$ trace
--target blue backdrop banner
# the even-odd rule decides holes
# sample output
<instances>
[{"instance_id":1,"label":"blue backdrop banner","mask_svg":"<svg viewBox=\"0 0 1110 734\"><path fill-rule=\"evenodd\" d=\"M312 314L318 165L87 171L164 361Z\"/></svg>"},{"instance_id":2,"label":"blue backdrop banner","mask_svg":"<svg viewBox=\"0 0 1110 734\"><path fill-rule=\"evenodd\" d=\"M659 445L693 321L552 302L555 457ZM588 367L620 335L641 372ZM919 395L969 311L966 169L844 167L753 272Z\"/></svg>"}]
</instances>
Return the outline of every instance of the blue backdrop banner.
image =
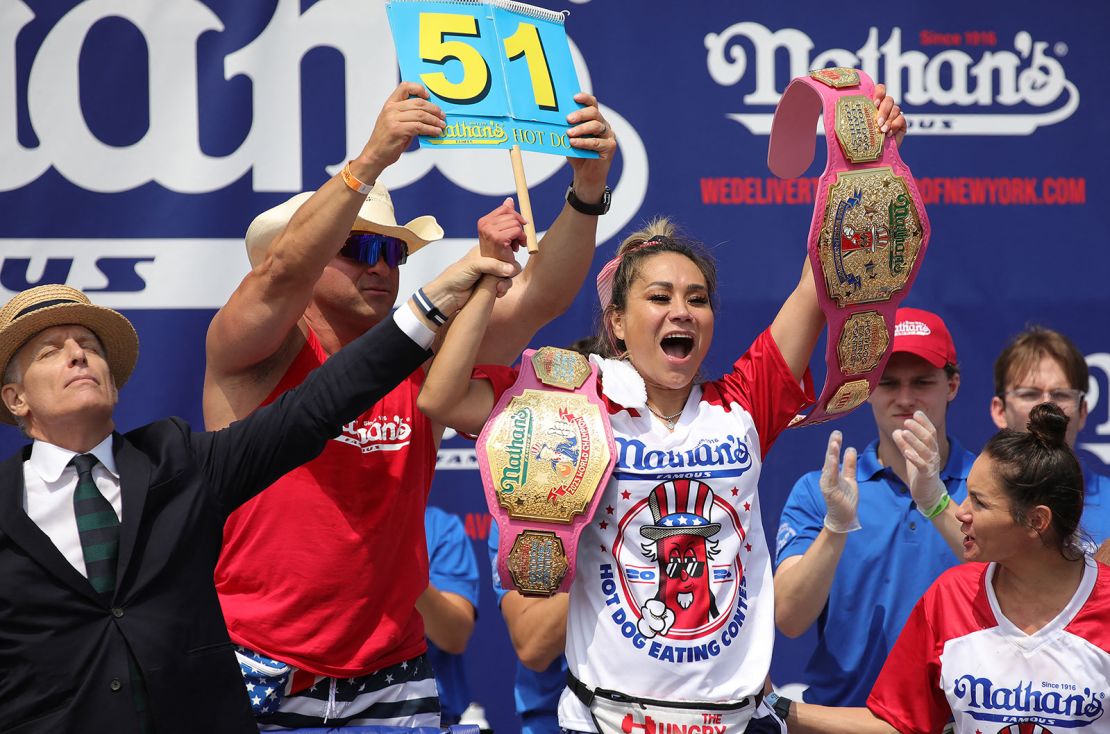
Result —
<instances>
[{"instance_id":1,"label":"blue backdrop banner","mask_svg":"<svg viewBox=\"0 0 1110 734\"><path fill-rule=\"evenodd\" d=\"M811 68L837 65L863 68L905 107L910 130L901 152L917 177L934 228L928 256L907 304L938 311L952 330L962 367L961 388L948 413L949 429L974 450L995 430L989 416L993 360L1008 338L1032 321L1059 329L1074 338L1092 367L1087 420L1078 441L1092 467L1110 463L1110 324L1106 291L1110 268L1105 227L1110 109L1105 99L1110 9L1104 3L1068 3L1051 9L1033 0L937 1L845 10L814 0L785 3L543 1L548 10L566 10L571 60L583 89L596 94L620 142L610 213L601 218L591 280L623 235L656 213L670 215L717 255L722 281L714 347L703 372L719 375L768 323L799 276L822 156L802 178L779 181L766 168L771 115L787 81ZM299 191L315 189L363 148L382 103L400 79L384 2L364 0L0 0L0 298L42 282L65 282L131 317L142 337L139 366L122 394L117 424L124 429L173 413L200 427L205 329L248 269L242 236L254 216ZM475 221L516 190L508 164L489 151L412 148L383 175L402 221L430 212L443 224L448 238L416 253L402 269L401 298L476 241ZM484 565L482 608L468 663L473 689L498 731L514 731L511 651ZM461 515L481 559L489 528L472 443L450 435L443 443L431 501ZM792 430L777 443L764 467L760 500L771 538L787 493L801 472L819 467L829 428ZM562 206L571 170L557 155L524 154L538 230L548 226ZM587 286L566 315L540 332L533 344L566 345L595 329L597 297ZM777 684L797 680L811 640L779 643L773 673ZM876 432L867 406L837 423L849 445L864 446ZM25 442L15 430L3 430L0 441L5 456Z\"/></svg>"}]
</instances>

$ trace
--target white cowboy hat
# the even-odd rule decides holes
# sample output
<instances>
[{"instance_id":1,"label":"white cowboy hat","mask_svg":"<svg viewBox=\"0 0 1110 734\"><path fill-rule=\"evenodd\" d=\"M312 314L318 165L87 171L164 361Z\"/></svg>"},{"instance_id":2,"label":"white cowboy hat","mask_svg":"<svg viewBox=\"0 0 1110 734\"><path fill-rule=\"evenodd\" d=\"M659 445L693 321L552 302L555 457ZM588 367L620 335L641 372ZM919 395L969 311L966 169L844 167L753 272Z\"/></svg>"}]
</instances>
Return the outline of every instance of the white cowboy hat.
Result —
<instances>
[{"instance_id":1,"label":"white cowboy hat","mask_svg":"<svg viewBox=\"0 0 1110 734\"><path fill-rule=\"evenodd\" d=\"M16 294L0 311L0 375L4 374L12 357L32 337L50 327L75 324L86 327L96 335L104 348L106 360L118 389L124 385L132 372L138 357L138 335L129 320L117 311L92 304L88 297L80 291L64 285L52 284L34 287ZM0 422L15 424L15 417L0 403Z\"/></svg>"},{"instance_id":2,"label":"white cowboy hat","mask_svg":"<svg viewBox=\"0 0 1110 734\"><path fill-rule=\"evenodd\" d=\"M409 255L431 242L442 238L445 233L432 215L419 216L403 225L397 225L392 199L387 189L378 181L367 196L349 231L369 232L396 237L407 243ZM270 245L287 224L295 212L314 192L306 192L296 195L283 203L258 215L248 228L245 239L247 251L252 267L262 262Z\"/></svg>"}]
</instances>

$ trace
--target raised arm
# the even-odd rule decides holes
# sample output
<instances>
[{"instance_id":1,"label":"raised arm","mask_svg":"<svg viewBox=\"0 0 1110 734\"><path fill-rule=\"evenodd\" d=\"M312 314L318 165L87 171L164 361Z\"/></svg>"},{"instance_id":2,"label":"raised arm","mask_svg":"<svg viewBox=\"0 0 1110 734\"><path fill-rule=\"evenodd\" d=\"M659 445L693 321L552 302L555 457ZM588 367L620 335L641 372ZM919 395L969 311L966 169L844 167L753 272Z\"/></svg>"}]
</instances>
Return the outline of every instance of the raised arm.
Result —
<instances>
[{"instance_id":1,"label":"raised arm","mask_svg":"<svg viewBox=\"0 0 1110 734\"><path fill-rule=\"evenodd\" d=\"M298 208L283 231L273 240L264 256L252 258L253 268L212 321L207 336L207 372L215 378L243 373L273 357L293 337L296 325L310 301L316 281L342 245L366 197L351 188L337 175L328 180ZM387 99L364 150L349 164L352 175L363 183L371 186L386 167L396 161L417 134L438 135L444 124L442 110L427 100L428 92L419 84L401 83Z\"/></svg>"},{"instance_id":2,"label":"raised arm","mask_svg":"<svg viewBox=\"0 0 1110 734\"><path fill-rule=\"evenodd\" d=\"M566 204L541 241L539 253L533 254L510 292L496 303L487 334L478 353L478 362L506 364L516 359L540 327L562 314L572 302L589 270L596 244L597 216L584 214ZM576 196L585 203L593 204L601 201L617 145L615 135L602 115L593 96L579 92L574 100L587 106L568 114L568 122L574 125L567 133L572 147L599 152L598 159L567 158L574 173L573 184Z\"/></svg>"},{"instance_id":3,"label":"raised arm","mask_svg":"<svg viewBox=\"0 0 1110 734\"><path fill-rule=\"evenodd\" d=\"M771 326L771 333L779 349L795 377L801 380L825 322L817 297L810 262L807 256L803 269L801 279L780 310ZM873 99L878 107L878 120L882 131L900 145L906 130L905 117L892 98L886 96L885 86L879 83L875 87Z\"/></svg>"},{"instance_id":4,"label":"raised arm","mask_svg":"<svg viewBox=\"0 0 1110 734\"><path fill-rule=\"evenodd\" d=\"M199 463L204 466L228 513L289 471L317 456L328 440L337 434L343 426L376 402L427 359L435 327L409 299L397 312L341 349L310 374L301 385L282 394L278 399L219 431L196 434L193 444ZM471 254L450 266L424 288L427 295L447 317L465 301L481 276L511 277L519 270L517 264Z\"/></svg>"},{"instance_id":5,"label":"raised arm","mask_svg":"<svg viewBox=\"0 0 1110 734\"><path fill-rule=\"evenodd\" d=\"M858 497L858 485L856 479L856 451L850 448L845 451L843 467L840 466L841 432L833 431L830 435L819 485L826 504L826 512L823 525L816 538L802 555L785 558L779 564L774 577L776 627L788 637L797 637L804 633L817 619L826 604L839 561L844 549L848 532L860 529L857 513Z\"/></svg>"},{"instance_id":6,"label":"raised arm","mask_svg":"<svg viewBox=\"0 0 1110 734\"><path fill-rule=\"evenodd\" d=\"M500 335L488 328L495 302L509 297L516 289L515 285L499 300L495 283L489 278L477 286L473 295L454 319L428 370L418 401L419 409L433 421L468 434L479 434L495 403L493 389L487 381L470 379L479 356L479 348L484 338L497 339ZM513 208L511 199L507 199L504 204L478 221L480 252L484 255L515 263L511 254L519 245L519 238L523 236L520 217Z\"/></svg>"}]
</instances>

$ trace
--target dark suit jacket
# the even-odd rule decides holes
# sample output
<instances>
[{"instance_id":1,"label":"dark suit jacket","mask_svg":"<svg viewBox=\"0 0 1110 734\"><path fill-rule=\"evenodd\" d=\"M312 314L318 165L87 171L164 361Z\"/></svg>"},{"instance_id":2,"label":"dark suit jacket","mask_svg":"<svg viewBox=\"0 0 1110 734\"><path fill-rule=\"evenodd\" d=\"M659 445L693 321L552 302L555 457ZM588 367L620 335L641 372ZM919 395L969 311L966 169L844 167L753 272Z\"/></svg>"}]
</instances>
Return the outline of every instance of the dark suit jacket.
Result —
<instances>
[{"instance_id":1,"label":"dark suit jacket","mask_svg":"<svg viewBox=\"0 0 1110 734\"><path fill-rule=\"evenodd\" d=\"M243 420L217 432L193 433L181 419L166 419L113 438L121 485L123 514L117 588L111 600L101 597L23 510L23 462L29 455L30 447L0 464L0 733L67 732L124 734L139 731L131 695L126 649L130 646L144 676L156 732L257 732L214 588L213 573L222 543L222 528L228 514L283 474L318 455L327 441L429 357L388 319L328 360L297 388ZM273 558L274 573L283 573L281 558Z\"/></svg>"}]
</instances>

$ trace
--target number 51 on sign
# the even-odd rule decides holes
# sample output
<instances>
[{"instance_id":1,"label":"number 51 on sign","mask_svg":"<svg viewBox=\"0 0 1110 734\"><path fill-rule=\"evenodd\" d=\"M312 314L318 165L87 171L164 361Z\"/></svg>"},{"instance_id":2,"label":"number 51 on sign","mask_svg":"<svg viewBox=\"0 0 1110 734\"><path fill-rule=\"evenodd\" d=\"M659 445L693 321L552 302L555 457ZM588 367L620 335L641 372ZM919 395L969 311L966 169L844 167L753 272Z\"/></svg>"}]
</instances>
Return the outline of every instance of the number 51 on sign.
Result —
<instances>
[{"instance_id":1,"label":"number 51 on sign","mask_svg":"<svg viewBox=\"0 0 1110 734\"><path fill-rule=\"evenodd\" d=\"M446 114L446 128L439 137L420 137L421 147L470 147L513 148L574 157L596 157L596 152L571 148L566 136L566 114L579 107L572 96L580 90L563 23L563 14L508 0L468 1L390 0L387 10L403 80L421 82Z\"/></svg>"}]
</instances>

